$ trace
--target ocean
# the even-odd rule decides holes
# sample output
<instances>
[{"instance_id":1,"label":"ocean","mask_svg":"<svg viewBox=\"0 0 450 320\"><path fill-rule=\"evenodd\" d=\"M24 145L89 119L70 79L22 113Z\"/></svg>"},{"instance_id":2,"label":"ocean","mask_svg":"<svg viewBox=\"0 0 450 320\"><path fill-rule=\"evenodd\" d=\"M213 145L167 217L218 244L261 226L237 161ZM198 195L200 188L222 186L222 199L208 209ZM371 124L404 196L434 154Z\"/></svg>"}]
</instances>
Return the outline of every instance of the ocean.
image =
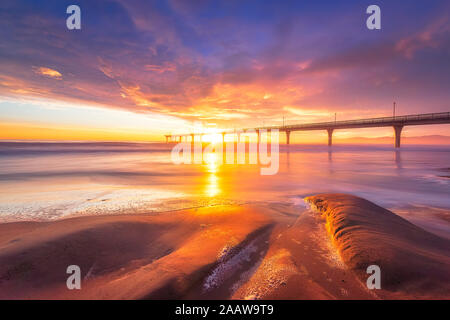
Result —
<instances>
[{"instance_id":1,"label":"ocean","mask_svg":"<svg viewBox=\"0 0 450 320\"><path fill-rule=\"evenodd\" d=\"M321 145L302 145L280 146L279 171L274 175L261 175L259 164L220 164L213 154L205 155L205 164L173 164L170 154L173 145L160 143L52 142L0 142L0 222L7 222L30 220L50 220L85 215L147 213L168 211L194 207L246 203L288 204L294 206L304 206L303 197L324 192L339 192L355 194L404 215L413 210L425 215L424 208L433 213L450 211L450 146L434 146L404 145L399 151L389 145L336 145L331 148ZM431 224L438 225L439 221L430 221Z\"/></svg>"}]
</instances>

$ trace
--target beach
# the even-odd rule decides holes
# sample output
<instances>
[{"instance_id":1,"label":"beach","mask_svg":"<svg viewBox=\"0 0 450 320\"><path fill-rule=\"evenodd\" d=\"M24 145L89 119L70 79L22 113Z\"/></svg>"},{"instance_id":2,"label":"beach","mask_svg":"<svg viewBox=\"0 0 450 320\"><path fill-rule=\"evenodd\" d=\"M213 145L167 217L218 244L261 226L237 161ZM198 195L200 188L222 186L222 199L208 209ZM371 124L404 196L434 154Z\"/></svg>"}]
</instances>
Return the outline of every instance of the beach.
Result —
<instances>
[{"instance_id":1,"label":"beach","mask_svg":"<svg viewBox=\"0 0 450 320\"><path fill-rule=\"evenodd\" d=\"M446 163L446 148L404 150L400 155L388 148L364 149L346 147L330 153L315 147L294 147L280 152L280 175L261 177L257 166L220 165L213 161L198 165L175 166L169 162L167 148L163 146L116 144L82 144L36 145L13 144L2 149L4 167L0 175L3 188L0 204L0 299L359 299L447 299L449 295L450 245L450 209L444 194L449 190L448 179L441 177ZM81 290L68 290L66 283L69 265L79 266L81 271ZM366 283L369 265L378 265L381 270L381 289L369 289Z\"/></svg>"},{"instance_id":2,"label":"beach","mask_svg":"<svg viewBox=\"0 0 450 320\"><path fill-rule=\"evenodd\" d=\"M450 241L427 232L390 212L363 199L341 194L311 196L307 201L314 205L315 210L306 210L300 214L287 208L267 208L245 205L223 205L147 215L105 216L72 218L51 222L21 222L0 224L0 299L412 299L442 299L448 296L450 279ZM365 284L367 266L378 262L382 271L382 290L369 290ZM82 273L82 290L67 290L65 267L74 264L80 266ZM352 221L350 231L335 225L322 216L339 207L338 221ZM347 237L341 241L333 228L338 228ZM356 221L353 215L356 210L361 220ZM329 207L325 209L318 204L326 202ZM374 219L380 213L386 216Z\"/></svg>"}]
</instances>

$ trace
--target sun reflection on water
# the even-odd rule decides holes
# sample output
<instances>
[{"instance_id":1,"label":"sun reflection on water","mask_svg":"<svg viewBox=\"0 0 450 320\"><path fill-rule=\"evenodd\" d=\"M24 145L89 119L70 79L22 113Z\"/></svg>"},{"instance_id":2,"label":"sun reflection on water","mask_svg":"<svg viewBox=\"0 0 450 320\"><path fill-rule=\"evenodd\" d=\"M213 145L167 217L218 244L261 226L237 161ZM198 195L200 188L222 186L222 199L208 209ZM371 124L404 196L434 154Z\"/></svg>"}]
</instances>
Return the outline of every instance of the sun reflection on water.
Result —
<instances>
[{"instance_id":1,"label":"sun reflection on water","mask_svg":"<svg viewBox=\"0 0 450 320\"><path fill-rule=\"evenodd\" d=\"M206 187L206 193L209 197L213 197L217 195L221 192L219 185L219 179L217 176L217 174L219 167L218 155L215 153L208 153L204 155L207 171L209 173L207 182Z\"/></svg>"}]
</instances>

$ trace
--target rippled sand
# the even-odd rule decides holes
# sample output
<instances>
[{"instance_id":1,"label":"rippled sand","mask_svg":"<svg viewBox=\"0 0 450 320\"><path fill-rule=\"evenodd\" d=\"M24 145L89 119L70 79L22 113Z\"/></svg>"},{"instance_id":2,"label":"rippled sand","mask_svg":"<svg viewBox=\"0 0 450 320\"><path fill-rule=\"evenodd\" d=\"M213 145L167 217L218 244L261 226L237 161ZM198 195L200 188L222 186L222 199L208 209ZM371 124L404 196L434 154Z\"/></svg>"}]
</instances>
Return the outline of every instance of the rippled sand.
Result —
<instances>
[{"instance_id":1,"label":"rippled sand","mask_svg":"<svg viewBox=\"0 0 450 320\"><path fill-rule=\"evenodd\" d=\"M400 218L391 212L358 198L342 195L338 198L322 195L322 201L328 201L328 209L320 212L296 205L278 204L274 203L269 206L248 205L220 205L160 213L79 217L47 222L20 222L0 224L0 299L20 298L84 299L348 299L448 298L443 292L447 290L449 263L448 241L409 223L404 224L412 235L397 227L362 232L369 221L356 222L359 231L347 231L354 237L348 239L353 255L349 256L326 226L330 224L321 213L345 203L354 209L339 211L345 217L356 209L364 216L369 208L372 223L386 223L375 218L379 209L395 221ZM372 245L376 245L386 274L382 281L382 290L368 290L365 285L365 276L361 271L366 265L374 262L371 255L360 254ZM414 276L406 269L406 276L399 273L404 267L419 268L414 263L426 257L442 265L439 269L434 263L433 270L422 269L421 280L428 280L433 285L418 285ZM66 285L66 267L73 264L81 266L82 278L82 290L67 290ZM424 244L415 233L432 241ZM404 255L402 250L406 250L410 260L404 261ZM400 246L397 233L402 233Z\"/></svg>"}]
</instances>

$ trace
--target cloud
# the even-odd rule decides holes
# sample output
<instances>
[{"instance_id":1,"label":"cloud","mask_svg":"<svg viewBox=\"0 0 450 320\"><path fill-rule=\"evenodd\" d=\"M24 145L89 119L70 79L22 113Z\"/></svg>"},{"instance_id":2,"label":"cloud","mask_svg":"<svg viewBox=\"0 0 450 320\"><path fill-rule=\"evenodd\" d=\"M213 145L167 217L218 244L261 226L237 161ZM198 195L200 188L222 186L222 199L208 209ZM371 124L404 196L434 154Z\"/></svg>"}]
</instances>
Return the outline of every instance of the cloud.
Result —
<instances>
[{"instance_id":1,"label":"cloud","mask_svg":"<svg viewBox=\"0 0 450 320\"><path fill-rule=\"evenodd\" d=\"M438 49L439 47L446 46L448 48L450 33L450 26L449 13L445 11L444 15L431 22L424 30L399 40L395 46L395 50L401 53L409 59L412 59L414 55L417 51L429 48L430 49Z\"/></svg>"},{"instance_id":2,"label":"cloud","mask_svg":"<svg viewBox=\"0 0 450 320\"><path fill-rule=\"evenodd\" d=\"M325 119L338 110L342 117L363 114L380 114L389 108L394 97L405 106L404 113L419 111L424 101L434 109L426 111L446 111L444 104L450 97L445 87L449 76L448 51L450 47L448 14L432 1L429 14L423 17L419 4L413 1L408 15L401 15L402 6L389 8L388 12L396 12L395 22L376 34L366 30L362 21L360 5L350 2L343 7L331 4L325 7L310 3L300 2L282 6L275 2L268 1L258 5L227 1L188 3L174 0L164 3L149 1L108 1L103 3L81 0L79 4L82 10L82 31L70 32L64 27L65 9L60 1L44 0L40 6L31 6L29 1L7 1L1 3L0 28L0 96L34 96L63 101L100 105L105 108L122 109L137 113L162 113L190 120L206 119L221 125L247 125L251 122L279 121L284 113L296 120L314 114Z\"/></svg>"},{"instance_id":3,"label":"cloud","mask_svg":"<svg viewBox=\"0 0 450 320\"><path fill-rule=\"evenodd\" d=\"M33 67L33 71L37 74L38 74L59 80L63 79L62 78L62 74L56 70L50 68L44 67Z\"/></svg>"}]
</instances>

